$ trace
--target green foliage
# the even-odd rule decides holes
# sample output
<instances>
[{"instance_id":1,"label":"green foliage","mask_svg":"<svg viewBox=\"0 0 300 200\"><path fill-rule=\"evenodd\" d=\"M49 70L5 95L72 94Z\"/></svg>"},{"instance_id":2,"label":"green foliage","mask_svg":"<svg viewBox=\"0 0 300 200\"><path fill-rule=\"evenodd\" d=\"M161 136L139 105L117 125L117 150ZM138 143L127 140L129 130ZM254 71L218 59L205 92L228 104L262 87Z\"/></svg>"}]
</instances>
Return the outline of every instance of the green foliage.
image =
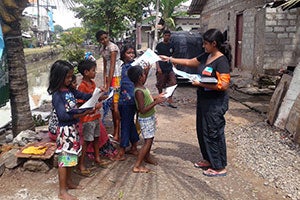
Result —
<instances>
[{"instance_id":1,"label":"green foliage","mask_svg":"<svg viewBox=\"0 0 300 200\"><path fill-rule=\"evenodd\" d=\"M149 5L153 0L73 0L83 6L80 6L73 9L79 18L83 19L84 25L86 27L90 30L88 31L94 33L101 29L105 30L109 32L111 38L116 38L120 37L123 32L130 29L128 18L131 22L136 21L141 21L142 14L143 8ZM91 38L95 37L91 34Z\"/></svg>"},{"instance_id":2,"label":"green foliage","mask_svg":"<svg viewBox=\"0 0 300 200\"><path fill-rule=\"evenodd\" d=\"M84 58L85 51L83 49L77 48L79 49L69 49L64 52L64 55L66 59L73 63L77 63Z\"/></svg>"},{"instance_id":3,"label":"green foliage","mask_svg":"<svg viewBox=\"0 0 300 200\"><path fill-rule=\"evenodd\" d=\"M84 26L88 31L89 35L88 38L94 40L94 35L97 31L101 29L105 30L109 32L111 38L119 38L126 31L132 29L132 27L130 27L130 23L142 22L143 8L149 7L151 4L155 6L156 0L73 0L81 6L77 6L72 9L76 14L77 17L82 19ZM175 27L173 16L174 8L183 2L185 2L188 0L160 0L160 11L162 14L162 18L165 20L167 28L174 29ZM155 16L152 16L147 19L143 20L150 23L154 26L155 22Z\"/></svg>"},{"instance_id":4,"label":"green foliage","mask_svg":"<svg viewBox=\"0 0 300 200\"><path fill-rule=\"evenodd\" d=\"M68 32L64 32L61 36L60 45L63 47L64 51L64 57L71 62L77 62L77 63L84 58L84 55L85 51L82 46L84 41L85 41L87 32L86 31L84 28L80 28L76 27L78 28L73 28Z\"/></svg>"},{"instance_id":5,"label":"green foliage","mask_svg":"<svg viewBox=\"0 0 300 200\"><path fill-rule=\"evenodd\" d=\"M44 126L46 123L45 119L44 121L41 115L40 114L36 115L34 114L32 117L35 125L36 127L40 126Z\"/></svg>"},{"instance_id":6,"label":"green foliage","mask_svg":"<svg viewBox=\"0 0 300 200\"><path fill-rule=\"evenodd\" d=\"M31 40L24 38L22 39L24 48L29 48L31 43Z\"/></svg>"},{"instance_id":7,"label":"green foliage","mask_svg":"<svg viewBox=\"0 0 300 200\"><path fill-rule=\"evenodd\" d=\"M182 3L186 2L188 0L171 0L173 1L167 0L160 0L160 12L162 13L162 17L165 21L166 24L165 25L167 29L173 29L174 31L175 27L174 19L175 15L173 14L174 12L174 8Z\"/></svg>"},{"instance_id":8,"label":"green foliage","mask_svg":"<svg viewBox=\"0 0 300 200\"><path fill-rule=\"evenodd\" d=\"M60 33L64 31L63 27L60 25L54 25L54 33Z\"/></svg>"},{"instance_id":9,"label":"green foliage","mask_svg":"<svg viewBox=\"0 0 300 200\"><path fill-rule=\"evenodd\" d=\"M27 17L22 17L21 20L21 30L27 32L25 31L29 31L31 27L31 20Z\"/></svg>"}]
</instances>

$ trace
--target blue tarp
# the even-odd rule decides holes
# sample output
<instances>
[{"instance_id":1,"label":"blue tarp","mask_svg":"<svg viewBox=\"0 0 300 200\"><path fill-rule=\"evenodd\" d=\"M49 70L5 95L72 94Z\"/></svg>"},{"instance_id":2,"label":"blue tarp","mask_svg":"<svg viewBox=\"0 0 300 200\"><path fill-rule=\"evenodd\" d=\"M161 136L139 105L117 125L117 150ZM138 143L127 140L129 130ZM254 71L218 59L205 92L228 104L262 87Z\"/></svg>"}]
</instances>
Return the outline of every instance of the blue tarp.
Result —
<instances>
[{"instance_id":1,"label":"blue tarp","mask_svg":"<svg viewBox=\"0 0 300 200\"><path fill-rule=\"evenodd\" d=\"M54 32L54 28L53 17L53 12L52 11L48 11L49 23L48 22L49 26L49 30L52 32Z\"/></svg>"},{"instance_id":2,"label":"blue tarp","mask_svg":"<svg viewBox=\"0 0 300 200\"><path fill-rule=\"evenodd\" d=\"M4 48L4 43L2 29L0 24L0 59L2 59L3 52Z\"/></svg>"},{"instance_id":3,"label":"blue tarp","mask_svg":"<svg viewBox=\"0 0 300 200\"><path fill-rule=\"evenodd\" d=\"M0 107L4 106L9 99L9 93L8 74L8 70L6 60L6 55L4 49L5 47L3 35L1 25L0 26Z\"/></svg>"}]
</instances>

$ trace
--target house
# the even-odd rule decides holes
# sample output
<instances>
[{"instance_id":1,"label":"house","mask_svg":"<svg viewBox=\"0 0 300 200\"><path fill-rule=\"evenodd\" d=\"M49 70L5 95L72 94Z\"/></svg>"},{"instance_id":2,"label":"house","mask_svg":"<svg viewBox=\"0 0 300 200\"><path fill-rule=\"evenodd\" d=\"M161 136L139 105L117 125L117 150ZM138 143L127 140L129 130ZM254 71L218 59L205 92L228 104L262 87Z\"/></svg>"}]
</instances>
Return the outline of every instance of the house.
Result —
<instances>
[{"instance_id":1,"label":"house","mask_svg":"<svg viewBox=\"0 0 300 200\"><path fill-rule=\"evenodd\" d=\"M259 74L276 74L281 69L290 66L295 68L300 59L300 8L296 8L283 10L281 6L287 1L261 0L226 0L222 1L218 0L192 0L189 10L189 14L201 14L200 23L201 31L205 31L210 28L217 28L223 31L227 31L227 38L232 46L233 60L233 67L243 71L250 71L252 76L255 77Z\"/></svg>"},{"instance_id":2,"label":"house","mask_svg":"<svg viewBox=\"0 0 300 200\"><path fill-rule=\"evenodd\" d=\"M176 29L179 30L187 31L196 30L200 29L200 15L194 15L190 16L179 16L175 17L175 19Z\"/></svg>"},{"instance_id":3,"label":"house","mask_svg":"<svg viewBox=\"0 0 300 200\"><path fill-rule=\"evenodd\" d=\"M187 15L186 13L189 7L190 3L191 2L186 2L188 3L183 3L179 5L174 8L174 12L173 14L175 15L174 20L176 26L176 30L188 31L195 30L199 30L200 28L200 15Z\"/></svg>"}]
</instances>

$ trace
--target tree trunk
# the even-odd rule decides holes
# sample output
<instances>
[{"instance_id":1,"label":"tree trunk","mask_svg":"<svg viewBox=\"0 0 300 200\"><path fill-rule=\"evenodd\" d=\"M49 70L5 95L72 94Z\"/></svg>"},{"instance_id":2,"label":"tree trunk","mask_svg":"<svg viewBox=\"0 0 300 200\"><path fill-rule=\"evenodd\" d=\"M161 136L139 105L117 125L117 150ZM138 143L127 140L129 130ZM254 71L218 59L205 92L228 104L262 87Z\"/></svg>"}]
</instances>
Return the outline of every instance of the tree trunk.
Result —
<instances>
[{"instance_id":1,"label":"tree trunk","mask_svg":"<svg viewBox=\"0 0 300 200\"><path fill-rule=\"evenodd\" d=\"M9 72L9 83L10 99L12 118L12 129L14 138L19 132L28 129L34 130L35 126L32 117L29 101L28 90L27 73L25 63L25 59L22 40L21 31L20 20L21 14L28 2L27 0L20 0L16 1L12 0L8 0L6 1L1 1L0 7L1 6L2 27L5 27L4 31L4 35L5 45L7 52L7 61Z\"/></svg>"}]
</instances>

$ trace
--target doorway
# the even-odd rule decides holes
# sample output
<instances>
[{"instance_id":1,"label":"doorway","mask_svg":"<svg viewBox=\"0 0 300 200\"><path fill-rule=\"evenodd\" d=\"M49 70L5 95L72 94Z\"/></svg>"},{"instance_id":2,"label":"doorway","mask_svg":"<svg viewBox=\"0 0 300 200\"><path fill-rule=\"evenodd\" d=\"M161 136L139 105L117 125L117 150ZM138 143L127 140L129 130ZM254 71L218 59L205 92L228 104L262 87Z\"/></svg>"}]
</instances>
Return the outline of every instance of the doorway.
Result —
<instances>
[{"instance_id":1,"label":"doorway","mask_svg":"<svg viewBox=\"0 0 300 200\"><path fill-rule=\"evenodd\" d=\"M242 47L243 29L243 14L241 13L242 14L238 14L236 18L236 33L235 50L235 58L234 67L239 68L241 67L242 63Z\"/></svg>"}]
</instances>

